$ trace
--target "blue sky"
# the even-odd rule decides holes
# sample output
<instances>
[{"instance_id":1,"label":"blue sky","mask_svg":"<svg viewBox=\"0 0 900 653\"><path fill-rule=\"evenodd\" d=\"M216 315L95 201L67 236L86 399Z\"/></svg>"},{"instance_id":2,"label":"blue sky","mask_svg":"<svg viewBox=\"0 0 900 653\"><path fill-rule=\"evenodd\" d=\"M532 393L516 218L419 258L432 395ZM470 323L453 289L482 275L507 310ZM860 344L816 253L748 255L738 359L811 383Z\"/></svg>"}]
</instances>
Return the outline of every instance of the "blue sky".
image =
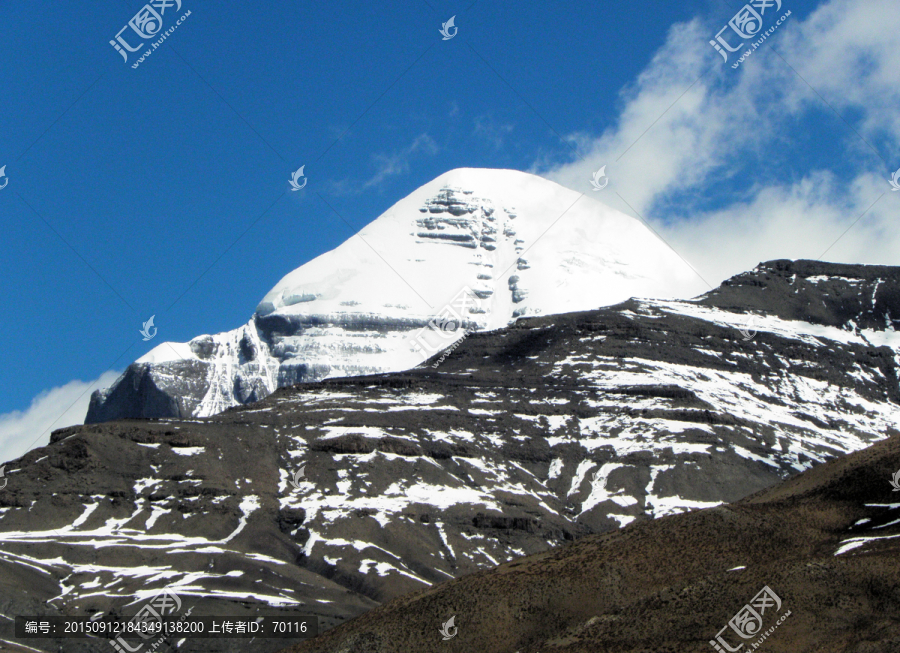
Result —
<instances>
[{"instance_id":1,"label":"blue sky","mask_svg":"<svg viewBox=\"0 0 900 653\"><path fill-rule=\"evenodd\" d=\"M414 189L449 169L466 166L528 169L583 191L593 169L608 163L612 183L603 201L646 218L713 283L767 257L815 257L880 194L876 209L827 258L889 263L898 203L884 180L899 163L895 96L897 85L895 18L886 16L875 29L854 23L862 9L852 0L817 3L783 2L792 15L770 38L781 54L762 49L735 71L707 43L744 3L591 3L412 0L402 3L318 2L183 4L165 9L164 29L190 10L190 16L135 70L108 44L143 4L135 2L88 4L58 0L0 6L0 101L5 129L0 130L0 161L10 182L0 193L4 365L0 369L0 419L19 419L39 393L121 369L164 339L178 341L234 328L247 321L261 297L286 273L335 246ZM303 164L309 181L304 191L289 193L288 177ZM153 313L160 338L143 343L137 329ZM458 36L444 42L438 30L454 14ZM71 392L46 403L44 412L62 413Z\"/></svg>"}]
</instances>

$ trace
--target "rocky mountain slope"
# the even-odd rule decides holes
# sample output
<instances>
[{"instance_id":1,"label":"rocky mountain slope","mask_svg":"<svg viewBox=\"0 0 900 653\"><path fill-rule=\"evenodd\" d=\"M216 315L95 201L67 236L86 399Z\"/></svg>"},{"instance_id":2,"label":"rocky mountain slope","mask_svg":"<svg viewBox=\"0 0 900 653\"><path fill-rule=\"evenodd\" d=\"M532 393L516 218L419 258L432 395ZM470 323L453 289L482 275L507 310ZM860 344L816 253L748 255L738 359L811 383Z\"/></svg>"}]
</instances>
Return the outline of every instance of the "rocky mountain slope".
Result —
<instances>
[{"instance_id":1,"label":"rocky mountain slope","mask_svg":"<svg viewBox=\"0 0 900 653\"><path fill-rule=\"evenodd\" d=\"M520 559L397 599L284 653L463 653L611 653L749 651L755 646L772 653L893 653L900 650L900 504L890 482L900 465L900 436L823 465L739 502L634 525L605 535L593 535L555 550Z\"/></svg>"},{"instance_id":2,"label":"rocky mountain slope","mask_svg":"<svg viewBox=\"0 0 900 653\"><path fill-rule=\"evenodd\" d=\"M130 366L112 387L93 394L86 422L145 417L206 417L232 406L259 400L279 387L326 378L405 370L416 365L441 346L441 339L418 338L420 330L464 294L472 299L460 316L466 329L483 330L501 328L520 316L562 313L611 305L634 296L691 297L705 289L699 279L675 254L638 221L585 196L533 175L510 170L461 169L448 172L405 197L343 244L288 274L266 294L247 325L226 333L199 336L188 343L162 343Z\"/></svg>"},{"instance_id":3,"label":"rocky mountain slope","mask_svg":"<svg viewBox=\"0 0 900 653\"><path fill-rule=\"evenodd\" d=\"M895 433L900 399L900 268L775 261L732 279L696 301L632 300L599 310L523 319L504 329L469 334L452 352L408 372L328 380L278 389L265 399L203 419L128 420L68 428L54 433L51 444L8 464L0 504L0 614L133 614L140 599L168 586L201 614L309 614L327 629L391 599L595 533L741 498ZM242 640L183 641L179 651L246 650ZM254 642L252 650L273 651L285 642ZM69 640L66 651L96 650L83 641Z\"/></svg>"}]
</instances>

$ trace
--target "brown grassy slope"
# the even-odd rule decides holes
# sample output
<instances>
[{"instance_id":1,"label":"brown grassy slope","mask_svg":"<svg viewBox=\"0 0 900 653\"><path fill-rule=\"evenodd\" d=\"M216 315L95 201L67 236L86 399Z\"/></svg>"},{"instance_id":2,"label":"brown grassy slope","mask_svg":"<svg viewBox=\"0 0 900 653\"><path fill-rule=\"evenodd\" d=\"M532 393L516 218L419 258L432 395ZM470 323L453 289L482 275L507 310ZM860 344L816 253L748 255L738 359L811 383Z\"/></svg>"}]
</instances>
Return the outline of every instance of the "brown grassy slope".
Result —
<instances>
[{"instance_id":1,"label":"brown grassy slope","mask_svg":"<svg viewBox=\"0 0 900 653\"><path fill-rule=\"evenodd\" d=\"M900 538L884 539L835 557L841 541L861 534L900 535L900 525L871 528L900 519L900 509L865 507L869 504L900 503L900 493L893 493L888 479L900 466L900 437L894 437L870 448L820 466L734 504L646 522L603 535L589 536L563 548L521 559L397 599L287 651L295 653L479 652L651 653L713 651L708 641L766 584L784 601L780 612L764 621L764 631L788 610L792 612L758 649L773 653L900 653ZM454 614L458 635L444 642L438 628ZM753 648L731 631L725 634L731 647L743 642L742 652ZM872 521L853 527L862 518ZM727 571L743 564L745 570Z\"/></svg>"}]
</instances>

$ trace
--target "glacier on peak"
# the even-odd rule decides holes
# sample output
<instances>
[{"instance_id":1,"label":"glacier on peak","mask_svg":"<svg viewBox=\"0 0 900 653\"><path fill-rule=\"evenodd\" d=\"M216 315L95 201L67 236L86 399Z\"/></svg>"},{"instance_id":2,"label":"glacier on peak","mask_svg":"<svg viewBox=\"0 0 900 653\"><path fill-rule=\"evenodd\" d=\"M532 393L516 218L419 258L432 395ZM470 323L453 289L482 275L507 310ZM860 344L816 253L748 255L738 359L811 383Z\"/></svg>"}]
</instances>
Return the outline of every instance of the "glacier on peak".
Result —
<instances>
[{"instance_id":1,"label":"glacier on peak","mask_svg":"<svg viewBox=\"0 0 900 653\"><path fill-rule=\"evenodd\" d=\"M409 339L466 288L478 299L478 308L467 314L466 330L494 330L520 317L588 310L617 303L633 297L687 298L708 290L694 272L642 223L584 195L537 176L512 170L462 168L447 172L409 194L338 247L289 272L262 298L249 322L235 331L197 337L188 343L162 343L135 362L111 388L93 393L87 422L134 417L205 417L242 403L260 399L281 386L326 378L406 370L422 362L423 356Z\"/></svg>"}]
</instances>

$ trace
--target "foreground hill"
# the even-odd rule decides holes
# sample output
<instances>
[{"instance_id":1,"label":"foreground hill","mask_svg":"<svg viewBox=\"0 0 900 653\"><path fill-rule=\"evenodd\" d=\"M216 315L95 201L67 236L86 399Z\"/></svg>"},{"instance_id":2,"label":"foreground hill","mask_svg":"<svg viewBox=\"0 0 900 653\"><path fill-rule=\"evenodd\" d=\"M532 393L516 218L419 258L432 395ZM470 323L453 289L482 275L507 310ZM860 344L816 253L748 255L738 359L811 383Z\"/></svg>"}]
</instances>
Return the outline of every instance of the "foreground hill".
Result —
<instances>
[{"instance_id":1,"label":"foreground hill","mask_svg":"<svg viewBox=\"0 0 900 653\"><path fill-rule=\"evenodd\" d=\"M285 653L473 653L621 653L706 652L717 650L709 642L721 636L720 650L749 650L765 636L759 648L771 653L895 653L900 650L900 502L889 481L900 464L900 436L818 467L736 503L640 523L603 535L592 535L558 549L520 559L392 601L299 646L287 649ZM455 629L444 629L446 640L439 629L452 617ZM737 615L736 630L728 624Z\"/></svg>"}]
</instances>

